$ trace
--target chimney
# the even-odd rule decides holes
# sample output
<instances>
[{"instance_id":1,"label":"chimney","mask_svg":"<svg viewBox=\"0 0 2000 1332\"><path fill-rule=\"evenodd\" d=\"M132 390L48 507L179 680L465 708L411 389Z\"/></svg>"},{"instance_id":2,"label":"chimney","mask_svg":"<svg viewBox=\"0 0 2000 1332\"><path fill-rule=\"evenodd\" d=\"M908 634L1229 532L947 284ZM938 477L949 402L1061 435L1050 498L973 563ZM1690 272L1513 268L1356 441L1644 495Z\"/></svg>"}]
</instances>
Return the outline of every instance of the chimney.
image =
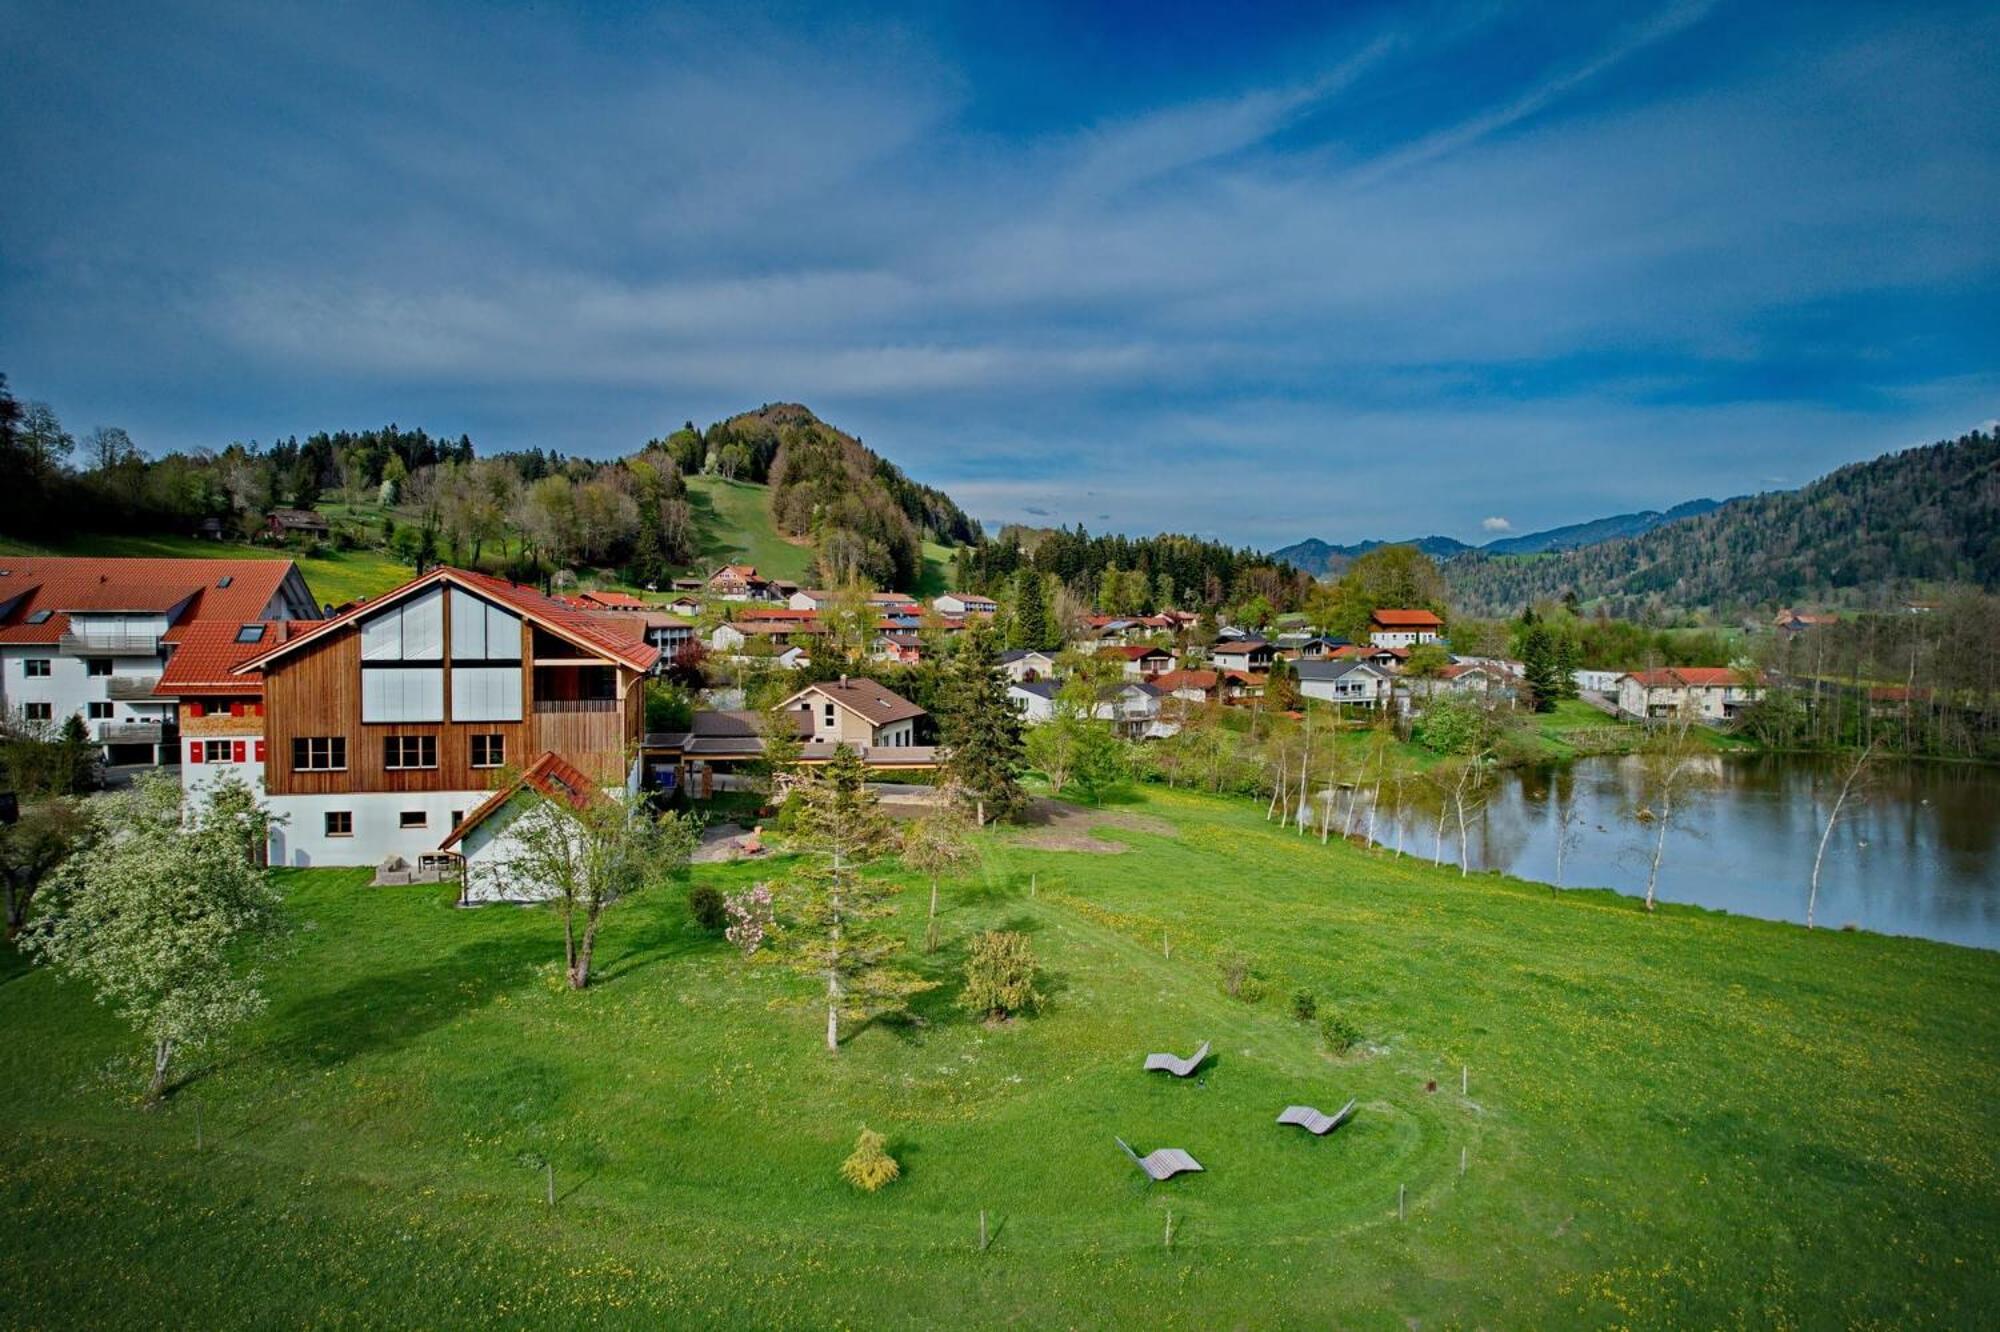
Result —
<instances>
[{"instance_id":1,"label":"chimney","mask_svg":"<svg viewBox=\"0 0 2000 1332\"><path fill-rule=\"evenodd\" d=\"M848 683L848 676L844 671L840 676L840 684L844 689Z\"/></svg>"}]
</instances>

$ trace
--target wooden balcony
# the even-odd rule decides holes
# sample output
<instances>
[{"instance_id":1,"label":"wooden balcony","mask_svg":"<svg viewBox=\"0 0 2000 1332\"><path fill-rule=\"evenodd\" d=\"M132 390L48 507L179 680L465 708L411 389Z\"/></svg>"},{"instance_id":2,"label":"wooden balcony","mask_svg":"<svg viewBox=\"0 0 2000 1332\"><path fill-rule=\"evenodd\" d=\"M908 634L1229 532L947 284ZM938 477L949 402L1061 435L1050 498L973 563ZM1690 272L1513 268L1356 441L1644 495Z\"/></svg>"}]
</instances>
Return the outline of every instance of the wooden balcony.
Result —
<instances>
[{"instance_id":1,"label":"wooden balcony","mask_svg":"<svg viewBox=\"0 0 2000 1332\"><path fill-rule=\"evenodd\" d=\"M153 691L159 677L112 676L107 682L106 695L110 700L133 702L156 701Z\"/></svg>"}]
</instances>

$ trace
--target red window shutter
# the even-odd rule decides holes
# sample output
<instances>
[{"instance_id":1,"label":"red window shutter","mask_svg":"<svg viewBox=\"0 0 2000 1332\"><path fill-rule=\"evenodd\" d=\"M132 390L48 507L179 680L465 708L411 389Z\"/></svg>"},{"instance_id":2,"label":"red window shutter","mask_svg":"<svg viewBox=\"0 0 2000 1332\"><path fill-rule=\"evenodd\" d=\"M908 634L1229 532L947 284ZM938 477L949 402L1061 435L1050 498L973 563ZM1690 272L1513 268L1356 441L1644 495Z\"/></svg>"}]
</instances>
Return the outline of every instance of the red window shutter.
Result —
<instances>
[{"instance_id":1,"label":"red window shutter","mask_svg":"<svg viewBox=\"0 0 2000 1332\"><path fill-rule=\"evenodd\" d=\"M202 763L204 760L203 743L197 740L190 743L189 761L193 763Z\"/></svg>"},{"instance_id":2,"label":"red window shutter","mask_svg":"<svg viewBox=\"0 0 2000 1332\"><path fill-rule=\"evenodd\" d=\"M235 740L232 744L232 761L239 764L245 762L247 754L246 742L242 740Z\"/></svg>"},{"instance_id":3,"label":"red window shutter","mask_svg":"<svg viewBox=\"0 0 2000 1332\"><path fill-rule=\"evenodd\" d=\"M190 717L199 718L205 715L204 705L200 702L191 702L188 706Z\"/></svg>"},{"instance_id":4,"label":"red window shutter","mask_svg":"<svg viewBox=\"0 0 2000 1332\"><path fill-rule=\"evenodd\" d=\"M254 751L254 758L257 763L261 764L266 761L266 741L262 739L255 740Z\"/></svg>"},{"instance_id":5,"label":"red window shutter","mask_svg":"<svg viewBox=\"0 0 2000 1332\"><path fill-rule=\"evenodd\" d=\"M234 717L239 717L243 715L244 704L240 701L232 701L229 706L230 715Z\"/></svg>"}]
</instances>

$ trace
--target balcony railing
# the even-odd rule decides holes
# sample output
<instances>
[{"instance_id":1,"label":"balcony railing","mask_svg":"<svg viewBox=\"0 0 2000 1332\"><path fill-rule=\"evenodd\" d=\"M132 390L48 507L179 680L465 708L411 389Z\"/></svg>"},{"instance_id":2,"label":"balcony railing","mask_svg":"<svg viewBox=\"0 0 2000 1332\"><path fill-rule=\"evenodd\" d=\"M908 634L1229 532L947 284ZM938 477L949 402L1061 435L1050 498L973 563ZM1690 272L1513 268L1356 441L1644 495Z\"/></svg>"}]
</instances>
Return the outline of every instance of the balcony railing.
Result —
<instances>
[{"instance_id":1,"label":"balcony railing","mask_svg":"<svg viewBox=\"0 0 2000 1332\"><path fill-rule=\"evenodd\" d=\"M615 699L536 699L533 705L535 711L541 713L608 713L617 711L621 704Z\"/></svg>"},{"instance_id":2,"label":"balcony railing","mask_svg":"<svg viewBox=\"0 0 2000 1332\"><path fill-rule=\"evenodd\" d=\"M161 647L158 634L89 634L63 633L58 640L59 651L67 655L90 656L134 655L157 656Z\"/></svg>"},{"instance_id":3,"label":"balcony railing","mask_svg":"<svg viewBox=\"0 0 2000 1332\"><path fill-rule=\"evenodd\" d=\"M158 677L111 676L107 682L106 691L108 698L115 701L139 702L144 701L156 701L153 691L158 682Z\"/></svg>"},{"instance_id":4,"label":"balcony railing","mask_svg":"<svg viewBox=\"0 0 2000 1332\"><path fill-rule=\"evenodd\" d=\"M107 744L160 743L166 738L166 727L160 722L104 722L99 724L97 738L99 742Z\"/></svg>"}]
</instances>

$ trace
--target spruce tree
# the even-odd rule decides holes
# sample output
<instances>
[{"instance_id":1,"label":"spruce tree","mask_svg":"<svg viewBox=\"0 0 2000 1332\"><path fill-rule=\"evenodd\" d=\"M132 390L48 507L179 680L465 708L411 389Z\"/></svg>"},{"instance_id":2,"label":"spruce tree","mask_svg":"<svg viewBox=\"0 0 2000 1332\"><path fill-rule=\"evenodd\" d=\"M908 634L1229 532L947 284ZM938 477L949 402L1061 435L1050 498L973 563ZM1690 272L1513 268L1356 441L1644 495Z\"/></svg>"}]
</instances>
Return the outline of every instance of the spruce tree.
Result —
<instances>
[{"instance_id":1,"label":"spruce tree","mask_svg":"<svg viewBox=\"0 0 2000 1332\"><path fill-rule=\"evenodd\" d=\"M1026 799L1019 780L1025 764L1020 720L1007 697L1007 684L997 669L996 654L989 630L974 626L960 638L942 686L940 725L944 776L962 790L974 808L980 827L991 818L1005 818L1020 808Z\"/></svg>"},{"instance_id":2,"label":"spruce tree","mask_svg":"<svg viewBox=\"0 0 2000 1332\"><path fill-rule=\"evenodd\" d=\"M1022 568L1015 575L1015 602L1011 642L1013 647L1039 650L1051 647L1047 609L1041 576L1032 568Z\"/></svg>"},{"instance_id":3,"label":"spruce tree","mask_svg":"<svg viewBox=\"0 0 2000 1332\"><path fill-rule=\"evenodd\" d=\"M1531 621L1522 636L1522 657L1526 682L1530 690L1534 709L1538 712L1551 712L1562 695L1562 677L1553 636L1545 625Z\"/></svg>"}]
</instances>

